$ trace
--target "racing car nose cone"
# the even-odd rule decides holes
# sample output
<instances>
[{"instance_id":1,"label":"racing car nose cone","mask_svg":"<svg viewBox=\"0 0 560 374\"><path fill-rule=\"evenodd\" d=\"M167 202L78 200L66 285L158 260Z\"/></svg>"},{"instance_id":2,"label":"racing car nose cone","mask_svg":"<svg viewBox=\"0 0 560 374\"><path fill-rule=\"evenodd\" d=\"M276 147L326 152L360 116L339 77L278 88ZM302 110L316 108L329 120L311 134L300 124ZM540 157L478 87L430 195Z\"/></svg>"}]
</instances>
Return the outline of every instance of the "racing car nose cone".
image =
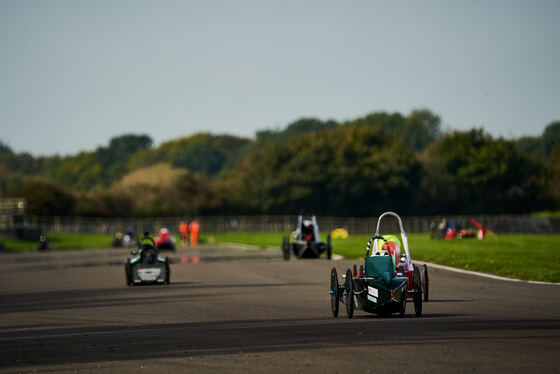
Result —
<instances>
[{"instance_id":1,"label":"racing car nose cone","mask_svg":"<svg viewBox=\"0 0 560 374\"><path fill-rule=\"evenodd\" d=\"M153 281L157 279L161 272L161 269L157 268L147 268L143 269L139 269L138 272L138 276L144 281Z\"/></svg>"}]
</instances>

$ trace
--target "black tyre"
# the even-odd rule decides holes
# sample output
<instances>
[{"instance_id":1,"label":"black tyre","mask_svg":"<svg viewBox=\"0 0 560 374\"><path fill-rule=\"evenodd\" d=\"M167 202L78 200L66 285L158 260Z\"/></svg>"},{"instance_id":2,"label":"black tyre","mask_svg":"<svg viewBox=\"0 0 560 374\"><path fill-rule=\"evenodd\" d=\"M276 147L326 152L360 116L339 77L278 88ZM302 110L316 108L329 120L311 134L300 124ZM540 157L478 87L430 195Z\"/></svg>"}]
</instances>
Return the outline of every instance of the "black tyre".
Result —
<instances>
[{"instance_id":1,"label":"black tyre","mask_svg":"<svg viewBox=\"0 0 560 374\"><path fill-rule=\"evenodd\" d=\"M399 312L401 316L405 314L406 310L407 298L407 294L406 290L404 290L401 296L401 307Z\"/></svg>"},{"instance_id":2,"label":"black tyre","mask_svg":"<svg viewBox=\"0 0 560 374\"><path fill-rule=\"evenodd\" d=\"M345 301L347 316L350 320L353 316L354 306L354 291L352 275L352 272L349 268L346 273L345 286Z\"/></svg>"},{"instance_id":3,"label":"black tyre","mask_svg":"<svg viewBox=\"0 0 560 374\"><path fill-rule=\"evenodd\" d=\"M329 233L327 236L327 259L330 260L332 259L332 241L331 236Z\"/></svg>"},{"instance_id":4,"label":"black tyre","mask_svg":"<svg viewBox=\"0 0 560 374\"><path fill-rule=\"evenodd\" d=\"M338 292L339 288L338 277L336 268L333 267L331 271L330 285L331 303L331 310L333 317L337 317L339 312L339 296Z\"/></svg>"},{"instance_id":5,"label":"black tyre","mask_svg":"<svg viewBox=\"0 0 560 374\"><path fill-rule=\"evenodd\" d=\"M421 316L422 312L422 281L420 275L420 271L418 267L414 265L413 280L413 290L414 292L413 297L415 313L417 317Z\"/></svg>"},{"instance_id":6,"label":"black tyre","mask_svg":"<svg viewBox=\"0 0 560 374\"><path fill-rule=\"evenodd\" d=\"M125 272L126 284L127 286L131 286L133 284L132 275L131 263L129 257L126 261L125 266Z\"/></svg>"},{"instance_id":7,"label":"black tyre","mask_svg":"<svg viewBox=\"0 0 560 374\"><path fill-rule=\"evenodd\" d=\"M168 257L165 258L166 276L165 283L168 284L170 284L170 268L169 261Z\"/></svg>"},{"instance_id":8,"label":"black tyre","mask_svg":"<svg viewBox=\"0 0 560 374\"><path fill-rule=\"evenodd\" d=\"M283 237L282 245L282 249L283 257L284 261L289 261L290 259L290 249L289 238L287 237Z\"/></svg>"},{"instance_id":9,"label":"black tyre","mask_svg":"<svg viewBox=\"0 0 560 374\"><path fill-rule=\"evenodd\" d=\"M429 299L429 282L428 269L425 263L422 267L422 281L424 300L426 303Z\"/></svg>"}]
</instances>

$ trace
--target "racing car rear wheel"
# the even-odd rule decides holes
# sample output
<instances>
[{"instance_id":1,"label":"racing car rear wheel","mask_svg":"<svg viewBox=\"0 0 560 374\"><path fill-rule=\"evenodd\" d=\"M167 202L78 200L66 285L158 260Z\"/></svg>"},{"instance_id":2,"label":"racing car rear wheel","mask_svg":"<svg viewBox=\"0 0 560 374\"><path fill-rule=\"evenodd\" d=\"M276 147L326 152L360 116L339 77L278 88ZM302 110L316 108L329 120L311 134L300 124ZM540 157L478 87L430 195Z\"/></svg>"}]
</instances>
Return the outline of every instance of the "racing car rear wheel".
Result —
<instances>
[{"instance_id":1,"label":"racing car rear wheel","mask_svg":"<svg viewBox=\"0 0 560 374\"><path fill-rule=\"evenodd\" d=\"M420 275L420 271L418 267L414 265L413 280L413 293L414 291L413 297L415 313L417 317L421 316L422 312L422 283Z\"/></svg>"},{"instance_id":2,"label":"racing car rear wheel","mask_svg":"<svg viewBox=\"0 0 560 374\"><path fill-rule=\"evenodd\" d=\"M125 272L126 282L127 286L131 286L133 284L132 275L132 271L131 266L130 259L128 258L125 264Z\"/></svg>"},{"instance_id":3,"label":"racing car rear wheel","mask_svg":"<svg viewBox=\"0 0 560 374\"><path fill-rule=\"evenodd\" d=\"M352 272L349 268L346 273L345 284L345 301L347 316L350 320L353 316L354 304L354 291L352 275Z\"/></svg>"},{"instance_id":4,"label":"racing car rear wheel","mask_svg":"<svg viewBox=\"0 0 560 374\"><path fill-rule=\"evenodd\" d=\"M290 259L290 249L289 238L287 237L283 237L282 246L283 258L285 261L289 261Z\"/></svg>"},{"instance_id":5,"label":"racing car rear wheel","mask_svg":"<svg viewBox=\"0 0 560 374\"><path fill-rule=\"evenodd\" d=\"M327 236L327 259L330 260L332 259L332 241L331 236L329 233Z\"/></svg>"},{"instance_id":6,"label":"racing car rear wheel","mask_svg":"<svg viewBox=\"0 0 560 374\"><path fill-rule=\"evenodd\" d=\"M331 271L330 287L331 301L331 309L333 316L333 317L337 317L339 312L339 297L338 293L339 287L338 278L336 268L333 267Z\"/></svg>"},{"instance_id":7,"label":"racing car rear wheel","mask_svg":"<svg viewBox=\"0 0 560 374\"><path fill-rule=\"evenodd\" d=\"M422 270L422 284L423 288L424 300L426 303L429 299L429 279L427 266L423 263Z\"/></svg>"}]
</instances>

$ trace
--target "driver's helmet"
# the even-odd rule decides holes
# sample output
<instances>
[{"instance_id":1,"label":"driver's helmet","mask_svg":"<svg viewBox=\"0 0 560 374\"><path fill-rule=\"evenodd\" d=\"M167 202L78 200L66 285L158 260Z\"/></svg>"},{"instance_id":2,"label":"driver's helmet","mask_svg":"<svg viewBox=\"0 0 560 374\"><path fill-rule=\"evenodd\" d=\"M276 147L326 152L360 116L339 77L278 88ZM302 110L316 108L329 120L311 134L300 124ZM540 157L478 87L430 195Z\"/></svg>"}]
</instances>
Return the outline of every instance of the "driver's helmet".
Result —
<instances>
[{"instance_id":1,"label":"driver's helmet","mask_svg":"<svg viewBox=\"0 0 560 374\"><path fill-rule=\"evenodd\" d=\"M374 244L374 249L373 254L376 254L376 252L380 252L381 255L389 254L393 256L394 259L400 259L401 255L401 242L397 235L381 235L386 239L388 243L388 247L383 240L377 239Z\"/></svg>"},{"instance_id":2,"label":"driver's helmet","mask_svg":"<svg viewBox=\"0 0 560 374\"><path fill-rule=\"evenodd\" d=\"M302 236L304 240L308 241L312 240L313 236L313 224L311 220L303 220L302 225Z\"/></svg>"}]
</instances>

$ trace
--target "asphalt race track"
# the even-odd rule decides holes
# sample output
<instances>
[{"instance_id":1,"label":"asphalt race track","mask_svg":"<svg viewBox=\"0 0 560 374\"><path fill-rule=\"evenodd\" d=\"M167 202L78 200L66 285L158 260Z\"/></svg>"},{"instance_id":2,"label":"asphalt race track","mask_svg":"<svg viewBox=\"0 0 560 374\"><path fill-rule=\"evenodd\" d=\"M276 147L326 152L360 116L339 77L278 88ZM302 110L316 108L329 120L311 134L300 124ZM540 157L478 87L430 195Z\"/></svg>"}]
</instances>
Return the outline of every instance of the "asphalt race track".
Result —
<instances>
[{"instance_id":1,"label":"asphalt race track","mask_svg":"<svg viewBox=\"0 0 560 374\"><path fill-rule=\"evenodd\" d=\"M348 261L304 260L281 261L281 251L258 251L232 247L203 247L168 254L173 260L170 285L126 287L123 265L127 250L81 251L0 255L2 270L0 278L0 372L137 373L216 372L337 373L515 373L560 373L560 286L503 281L431 269L430 302L424 304L424 315L416 319L409 301L406 317L378 317L358 311L352 320L346 319L344 309L336 320L330 315L329 276L331 266L336 266L340 274L353 263Z\"/></svg>"}]
</instances>

